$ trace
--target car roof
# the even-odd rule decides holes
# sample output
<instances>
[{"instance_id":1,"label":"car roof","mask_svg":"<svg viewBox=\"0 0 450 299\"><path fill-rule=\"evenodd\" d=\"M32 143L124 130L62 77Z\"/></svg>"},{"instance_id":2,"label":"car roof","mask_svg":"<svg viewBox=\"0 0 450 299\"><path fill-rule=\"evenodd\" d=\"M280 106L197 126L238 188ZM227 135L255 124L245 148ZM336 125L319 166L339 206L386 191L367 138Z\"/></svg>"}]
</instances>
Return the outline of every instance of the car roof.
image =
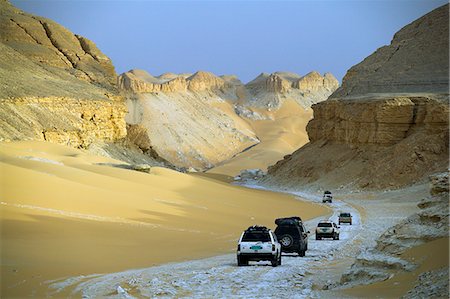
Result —
<instances>
[{"instance_id":1,"label":"car roof","mask_svg":"<svg viewBox=\"0 0 450 299\"><path fill-rule=\"evenodd\" d=\"M271 231L270 229L264 226L261 226L255 225L253 226L252 226L246 229L245 232L267 232Z\"/></svg>"},{"instance_id":2,"label":"car roof","mask_svg":"<svg viewBox=\"0 0 450 299\"><path fill-rule=\"evenodd\" d=\"M333 221L329 220L322 220L318 223L333 223Z\"/></svg>"}]
</instances>

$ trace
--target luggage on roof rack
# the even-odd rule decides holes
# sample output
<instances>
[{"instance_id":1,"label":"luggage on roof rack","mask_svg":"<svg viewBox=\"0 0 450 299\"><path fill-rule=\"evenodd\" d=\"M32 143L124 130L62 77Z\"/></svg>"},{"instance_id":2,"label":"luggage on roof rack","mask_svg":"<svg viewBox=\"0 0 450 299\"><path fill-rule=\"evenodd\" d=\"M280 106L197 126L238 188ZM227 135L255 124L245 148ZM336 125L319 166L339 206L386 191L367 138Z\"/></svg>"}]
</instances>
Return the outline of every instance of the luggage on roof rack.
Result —
<instances>
[{"instance_id":1,"label":"luggage on roof rack","mask_svg":"<svg viewBox=\"0 0 450 299\"><path fill-rule=\"evenodd\" d=\"M279 218L275 220L275 224L278 225L294 225L300 222L301 223L302 223L302 219L300 217L296 216L292 216L292 217Z\"/></svg>"}]
</instances>

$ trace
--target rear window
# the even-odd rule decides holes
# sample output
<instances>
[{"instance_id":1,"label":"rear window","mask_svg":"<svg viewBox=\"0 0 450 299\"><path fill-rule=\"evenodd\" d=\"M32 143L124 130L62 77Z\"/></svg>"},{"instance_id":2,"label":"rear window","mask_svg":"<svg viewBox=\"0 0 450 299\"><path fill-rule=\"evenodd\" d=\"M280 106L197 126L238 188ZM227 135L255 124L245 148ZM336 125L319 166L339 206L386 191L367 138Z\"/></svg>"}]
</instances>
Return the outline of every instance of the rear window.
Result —
<instances>
[{"instance_id":1,"label":"rear window","mask_svg":"<svg viewBox=\"0 0 450 299\"><path fill-rule=\"evenodd\" d=\"M318 227L332 227L332 224L330 223L320 223L319 222Z\"/></svg>"},{"instance_id":2,"label":"rear window","mask_svg":"<svg viewBox=\"0 0 450 299\"><path fill-rule=\"evenodd\" d=\"M242 240L244 242L259 242L257 241L264 242L268 242L272 241L270 239L269 233L265 232L245 232L243 237Z\"/></svg>"},{"instance_id":3,"label":"rear window","mask_svg":"<svg viewBox=\"0 0 450 299\"><path fill-rule=\"evenodd\" d=\"M341 212L340 217L350 217L350 213L342 213Z\"/></svg>"}]
</instances>

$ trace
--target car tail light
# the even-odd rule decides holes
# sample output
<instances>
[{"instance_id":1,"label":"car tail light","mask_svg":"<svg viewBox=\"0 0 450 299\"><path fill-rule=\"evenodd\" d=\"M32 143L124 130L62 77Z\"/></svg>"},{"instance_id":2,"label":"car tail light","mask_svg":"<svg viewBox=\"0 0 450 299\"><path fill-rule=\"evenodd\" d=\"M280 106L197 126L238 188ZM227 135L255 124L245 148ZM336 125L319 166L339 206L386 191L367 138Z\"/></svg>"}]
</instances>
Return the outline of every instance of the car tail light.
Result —
<instances>
[{"instance_id":1,"label":"car tail light","mask_svg":"<svg viewBox=\"0 0 450 299\"><path fill-rule=\"evenodd\" d=\"M240 251L240 244L238 244L237 251Z\"/></svg>"},{"instance_id":2,"label":"car tail light","mask_svg":"<svg viewBox=\"0 0 450 299\"><path fill-rule=\"evenodd\" d=\"M275 244L272 244L272 251L275 251Z\"/></svg>"}]
</instances>

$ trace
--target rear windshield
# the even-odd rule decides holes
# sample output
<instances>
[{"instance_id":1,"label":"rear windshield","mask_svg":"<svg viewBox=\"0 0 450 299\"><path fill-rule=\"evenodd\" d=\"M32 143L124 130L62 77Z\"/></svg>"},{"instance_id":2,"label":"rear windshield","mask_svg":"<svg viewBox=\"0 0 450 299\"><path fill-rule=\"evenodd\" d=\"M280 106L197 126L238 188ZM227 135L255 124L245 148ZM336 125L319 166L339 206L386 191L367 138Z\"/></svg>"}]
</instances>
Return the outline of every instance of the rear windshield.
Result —
<instances>
[{"instance_id":1,"label":"rear windshield","mask_svg":"<svg viewBox=\"0 0 450 299\"><path fill-rule=\"evenodd\" d=\"M343 217L350 217L350 213L341 213L340 216Z\"/></svg>"},{"instance_id":2,"label":"rear windshield","mask_svg":"<svg viewBox=\"0 0 450 299\"><path fill-rule=\"evenodd\" d=\"M332 224L330 223L320 223L319 222L318 227L332 227Z\"/></svg>"},{"instance_id":3,"label":"rear windshield","mask_svg":"<svg viewBox=\"0 0 450 299\"><path fill-rule=\"evenodd\" d=\"M272 241L270 239L269 233L265 232L245 232L243 237L242 240L242 241L247 242L259 242L257 241L264 242L268 242Z\"/></svg>"}]
</instances>

